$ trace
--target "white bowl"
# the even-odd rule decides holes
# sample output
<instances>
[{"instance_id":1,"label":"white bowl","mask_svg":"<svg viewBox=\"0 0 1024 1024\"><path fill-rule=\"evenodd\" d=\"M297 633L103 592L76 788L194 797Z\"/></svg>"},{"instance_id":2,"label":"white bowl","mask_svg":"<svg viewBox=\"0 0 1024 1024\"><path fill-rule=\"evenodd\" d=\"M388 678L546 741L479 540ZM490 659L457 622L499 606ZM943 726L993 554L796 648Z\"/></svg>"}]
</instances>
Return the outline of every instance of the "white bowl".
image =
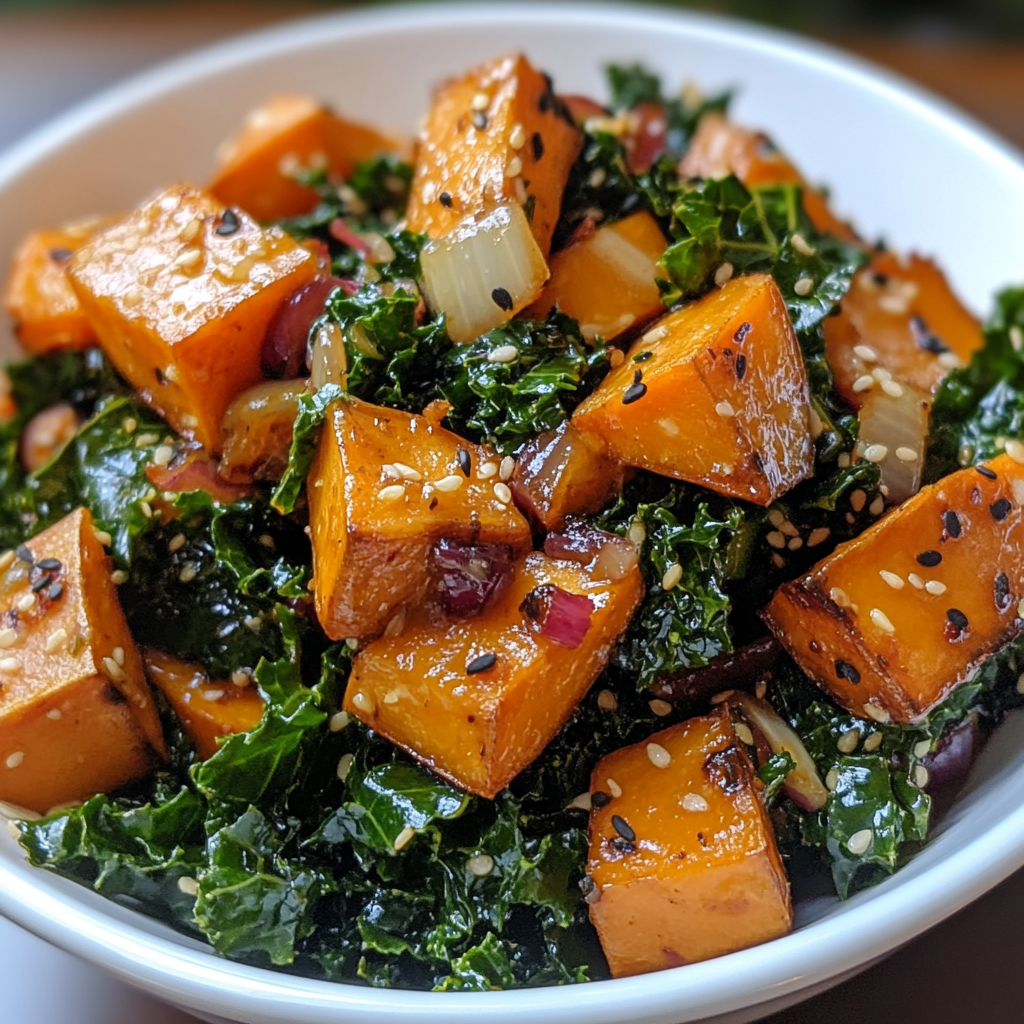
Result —
<instances>
[{"instance_id":1,"label":"white bowl","mask_svg":"<svg viewBox=\"0 0 1024 1024\"><path fill-rule=\"evenodd\" d=\"M215 145L253 104L276 90L307 92L329 100L345 113L397 128L412 128L436 82L498 52L519 49L553 74L561 91L603 94L604 63L640 59L663 74L671 89L692 78L707 90L739 86L734 112L741 121L766 128L813 180L831 184L837 207L873 236L938 256L966 301L983 312L996 288L1024 277L1024 164L1017 153L977 124L911 85L838 51L773 31L717 18L641 8L550 3L396 8L313 19L228 42L130 80L51 124L0 159L0 254L8 252L24 230L97 211L124 209L156 187L177 179L205 180ZM378 990L306 980L220 960L198 944L62 879L28 867L12 840L0 833L0 912L53 943L205 1019L267 1024L388 1024L478 1022L485 1014L496 1024L672 1024L709 1018L739 1023L791 1003L862 968L979 896L1024 863L1024 717L1007 721L986 750L965 792L923 852L895 876L844 903L824 899L798 908L798 927L789 937L719 959L637 978L566 987L483 994L442 994ZM13 346L0 323L0 345Z\"/></svg>"}]
</instances>

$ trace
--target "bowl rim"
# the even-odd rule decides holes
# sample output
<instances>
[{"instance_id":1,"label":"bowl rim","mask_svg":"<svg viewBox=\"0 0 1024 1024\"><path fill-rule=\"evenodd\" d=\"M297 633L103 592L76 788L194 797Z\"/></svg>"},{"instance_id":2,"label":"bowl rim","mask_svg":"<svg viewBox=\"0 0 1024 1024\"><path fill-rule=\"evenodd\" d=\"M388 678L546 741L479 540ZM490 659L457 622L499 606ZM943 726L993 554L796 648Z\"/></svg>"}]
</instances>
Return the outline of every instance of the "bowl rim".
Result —
<instances>
[{"instance_id":1,"label":"bowl rim","mask_svg":"<svg viewBox=\"0 0 1024 1024\"><path fill-rule=\"evenodd\" d=\"M774 941L706 962L640 976L571 986L486 993L432 993L371 988L304 978L220 959L208 950L192 948L101 912L88 901L68 900L59 887L37 886L26 864L11 867L0 858L0 912L37 935L135 985L178 1005L229 1016L241 1011L269 1021L299 1010L303 1020L334 1020L341 1011L346 1021L384 1024L415 1011L418 1021L476 1021L483 1012L530 1015L571 1024L613 1024L642 1007L637 1019L664 1020L720 1014L795 995L879 958L974 900L1024 864L1024 810L1024 805L938 864L890 889ZM1024 181L1024 159L1011 144L952 105L898 75L831 46L775 29L715 15L645 6L567 2L544 3L390 5L382 9L329 13L265 28L210 45L130 77L75 106L0 154L0 191L63 146L159 96L202 77L331 38L369 36L451 24L485 26L527 21L539 27L584 19L590 24L682 32L692 40L719 41L777 58L870 92L973 148Z\"/></svg>"}]
</instances>

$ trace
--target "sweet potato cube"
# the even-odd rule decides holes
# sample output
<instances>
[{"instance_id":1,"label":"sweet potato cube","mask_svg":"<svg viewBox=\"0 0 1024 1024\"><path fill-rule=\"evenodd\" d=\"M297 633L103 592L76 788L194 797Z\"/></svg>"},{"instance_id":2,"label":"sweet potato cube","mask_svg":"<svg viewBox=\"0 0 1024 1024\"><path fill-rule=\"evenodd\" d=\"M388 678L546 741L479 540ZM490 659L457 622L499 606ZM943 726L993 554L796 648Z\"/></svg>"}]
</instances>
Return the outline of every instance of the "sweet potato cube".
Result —
<instances>
[{"instance_id":1,"label":"sweet potato cube","mask_svg":"<svg viewBox=\"0 0 1024 1024\"><path fill-rule=\"evenodd\" d=\"M531 226L542 253L547 256L569 173L582 144L582 135L565 106L551 91L550 81L520 55L498 58L439 88L418 140L417 159L407 215L409 228L436 238L448 234L467 217L481 215L513 199L531 211Z\"/></svg>"},{"instance_id":2,"label":"sweet potato cube","mask_svg":"<svg viewBox=\"0 0 1024 1024\"><path fill-rule=\"evenodd\" d=\"M436 626L424 612L398 636L378 638L357 655L344 700L345 709L456 785L491 799L536 757L557 732L606 664L612 647L642 597L643 584L636 565L615 582L583 565L532 553L516 566L514 577L506 593L479 616ZM568 646L541 632L531 601L542 602L547 586L590 599L592 609L588 628L576 647Z\"/></svg>"},{"instance_id":3,"label":"sweet potato cube","mask_svg":"<svg viewBox=\"0 0 1024 1024\"><path fill-rule=\"evenodd\" d=\"M96 334L84 313L64 272L71 255L90 239L101 223L98 219L59 229L33 232L21 242L13 258L3 297L3 305L15 323L16 334L22 347L33 356L68 349L84 349L96 344Z\"/></svg>"},{"instance_id":4,"label":"sweet potato cube","mask_svg":"<svg viewBox=\"0 0 1024 1024\"><path fill-rule=\"evenodd\" d=\"M550 260L550 278L541 295L524 315L543 319L556 306L580 323L583 335L590 340L598 336L609 342L629 328L651 319L664 310L655 278L659 275L656 264L663 254L667 243L654 218L645 210L601 227L588 237L558 252Z\"/></svg>"},{"instance_id":5,"label":"sweet potato cube","mask_svg":"<svg viewBox=\"0 0 1024 1024\"><path fill-rule=\"evenodd\" d=\"M803 203L805 211L817 230L853 242L859 241L854 231L832 213L823 194L808 185L799 170L771 142L765 134L751 131L732 122L719 112L708 112L701 120L679 168L682 176L715 179L733 174L748 187L796 184L803 186Z\"/></svg>"},{"instance_id":6,"label":"sweet potato cube","mask_svg":"<svg viewBox=\"0 0 1024 1024\"><path fill-rule=\"evenodd\" d=\"M628 976L705 960L776 938L790 931L792 914L788 883L768 816L758 793L754 768L742 743L736 738L728 709L722 708L707 716L696 717L608 755L593 770L588 875L590 914L614 977Z\"/></svg>"},{"instance_id":7,"label":"sweet potato cube","mask_svg":"<svg viewBox=\"0 0 1024 1024\"><path fill-rule=\"evenodd\" d=\"M580 433L569 421L555 430L543 433L527 443L519 454L513 476L510 482L517 506L533 521L548 531L561 529L569 515L582 515L599 511L621 490L624 478L624 468L607 457L597 439Z\"/></svg>"},{"instance_id":8,"label":"sweet potato cube","mask_svg":"<svg viewBox=\"0 0 1024 1024\"><path fill-rule=\"evenodd\" d=\"M766 505L813 471L813 446L809 431L809 389L800 349L783 300L771 276L751 275L735 279L701 299L663 318L631 347L626 359L575 412L572 423L581 432L601 439L611 458L661 474L698 483L726 495Z\"/></svg>"},{"instance_id":9,"label":"sweet potato cube","mask_svg":"<svg viewBox=\"0 0 1024 1024\"><path fill-rule=\"evenodd\" d=\"M934 708L988 656L1018 634L1024 625L1024 467L1005 454L980 467L961 470L922 490L856 538L841 545L806 576L781 586L763 614L767 624L805 672L852 713L881 721L914 722Z\"/></svg>"},{"instance_id":10,"label":"sweet potato cube","mask_svg":"<svg viewBox=\"0 0 1024 1024\"><path fill-rule=\"evenodd\" d=\"M206 190L224 205L240 207L257 220L268 221L309 212L316 206L318 198L315 190L299 185L293 173L300 168L326 168L331 178L348 179L358 163L382 153L400 150L401 144L371 128L345 120L317 101L305 96L279 95L250 112L239 132L222 144L218 153L218 167Z\"/></svg>"},{"instance_id":11,"label":"sweet potato cube","mask_svg":"<svg viewBox=\"0 0 1024 1024\"><path fill-rule=\"evenodd\" d=\"M379 634L404 604L421 600L431 586L430 550L440 538L475 544L503 544L515 555L531 548L530 527L513 505L499 498L497 462L485 447L474 445L420 416L379 407L355 400L342 400L331 409L307 483L317 610L320 622L329 637L365 639ZM462 471L468 457L469 473Z\"/></svg>"},{"instance_id":12,"label":"sweet potato cube","mask_svg":"<svg viewBox=\"0 0 1024 1024\"><path fill-rule=\"evenodd\" d=\"M941 270L932 261L913 255L903 260L889 252L875 252L869 265L856 273L850 290L842 301L840 314L825 320L826 355L834 372L836 387L851 407L859 410L870 392L878 390L888 376L930 395L951 368L969 362L973 353L984 345L979 321L958 301Z\"/></svg>"},{"instance_id":13,"label":"sweet potato cube","mask_svg":"<svg viewBox=\"0 0 1024 1024\"><path fill-rule=\"evenodd\" d=\"M216 753L223 737L249 731L259 724L265 709L265 702L245 675L241 686L231 680L211 681L201 666L187 663L160 651L149 649L142 652L146 673L152 685L164 695L195 747L197 755L204 760Z\"/></svg>"},{"instance_id":14,"label":"sweet potato cube","mask_svg":"<svg viewBox=\"0 0 1024 1024\"><path fill-rule=\"evenodd\" d=\"M147 774L166 754L161 725L146 681L140 656L133 642L110 577L112 565L96 535L89 512L82 507L31 539L23 548L0 559L5 565L0 583L0 799L42 813L55 806L113 790Z\"/></svg>"},{"instance_id":15,"label":"sweet potato cube","mask_svg":"<svg viewBox=\"0 0 1024 1024\"><path fill-rule=\"evenodd\" d=\"M172 426L216 453L221 445L221 421L228 403L241 391L262 379L260 360L263 335L268 322L282 301L316 275L316 258L278 228L262 229L245 214L226 209L211 197L185 184L163 191L79 250L69 263L69 277L84 311L97 331L101 345L115 367Z\"/></svg>"}]
</instances>

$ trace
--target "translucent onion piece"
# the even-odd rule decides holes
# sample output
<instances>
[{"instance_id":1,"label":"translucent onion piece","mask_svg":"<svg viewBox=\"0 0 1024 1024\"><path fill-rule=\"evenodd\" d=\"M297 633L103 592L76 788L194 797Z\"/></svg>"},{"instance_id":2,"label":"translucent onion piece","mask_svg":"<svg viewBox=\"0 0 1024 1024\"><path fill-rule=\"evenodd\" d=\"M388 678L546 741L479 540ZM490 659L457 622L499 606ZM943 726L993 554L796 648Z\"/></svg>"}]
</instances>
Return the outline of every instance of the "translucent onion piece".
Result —
<instances>
[{"instance_id":1,"label":"translucent onion piece","mask_svg":"<svg viewBox=\"0 0 1024 1024\"><path fill-rule=\"evenodd\" d=\"M347 358L343 333L339 325L331 320L320 326L314 334L310 348L309 362L311 379L314 388L318 390L328 383L334 383L345 389L347 379Z\"/></svg>"},{"instance_id":2,"label":"translucent onion piece","mask_svg":"<svg viewBox=\"0 0 1024 1024\"><path fill-rule=\"evenodd\" d=\"M592 600L584 595L573 594L550 583L536 588L525 596L520 609L539 625L540 634L558 644L572 649L579 648L589 631L594 608Z\"/></svg>"},{"instance_id":3,"label":"translucent onion piece","mask_svg":"<svg viewBox=\"0 0 1024 1024\"><path fill-rule=\"evenodd\" d=\"M816 766L797 733L767 703L747 694L737 692L728 698L763 735L774 753L788 753L797 766L787 777L784 786L787 793L799 806L809 811L819 810L826 805L829 793L820 778Z\"/></svg>"},{"instance_id":4,"label":"translucent onion piece","mask_svg":"<svg viewBox=\"0 0 1024 1024\"><path fill-rule=\"evenodd\" d=\"M54 458L74 436L79 426L78 416L73 407L67 403L59 403L42 410L30 420L23 431L20 442L20 456L23 467L30 473L40 469Z\"/></svg>"},{"instance_id":5,"label":"translucent onion piece","mask_svg":"<svg viewBox=\"0 0 1024 1024\"><path fill-rule=\"evenodd\" d=\"M316 277L286 299L277 310L267 326L262 345L261 362L264 377L283 379L298 377L307 349L308 337L312 324L323 314L326 301L335 288L341 287L350 295L354 289L351 283L335 277Z\"/></svg>"},{"instance_id":6,"label":"translucent onion piece","mask_svg":"<svg viewBox=\"0 0 1024 1024\"><path fill-rule=\"evenodd\" d=\"M627 538L596 529L582 520L570 520L561 532L549 532L544 541L544 553L550 557L574 562L590 567L593 578L616 581L621 580L635 568L639 557L637 547Z\"/></svg>"},{"instance_id":7,"label":"translucent onion piece","mask_svg":"<svg viewBox=\"0 0 1024 1024\"><path fill-rule=\"evenodd\" d=\"M880 462L881 482L888 490L886 497L890 505L900 504L920 489L929 423L930 399L925 393L907 384L897 383L889 389L900 394L891 394L878 385L871 389L858 415L860 427L856 454L862 458L872 454L871 447L884 446L885 453Z\"/></svg>"},{"instance_id":8,"label":"translucent onion piece","mask_svg":"<svg viewBox=\"0 0 1024 1024\"><path fill-rule=\"evenodd\" d=\"M223 452L219 474L230 483L241 484L256 480L278 480L287 465L298 399L306 390L306 382L302 380L262 382L243 392L229 405L222 422Z\"/></svg>"},{"instance_id":9,"label":"translucent onion piece","mask_svg":"<svg viewBox=\"0 0 1024 1024\"><path fill-rule=\"evenodd\" d=\"M447 235L427 243L422 252L421 263L426 298L432 312L446 314L449 337L457 343L469 342L506 322L538 296L549 275L548 268L521 207L514 203L498 208L477 222L466 221Z\"/></svg>"}]
</instances>

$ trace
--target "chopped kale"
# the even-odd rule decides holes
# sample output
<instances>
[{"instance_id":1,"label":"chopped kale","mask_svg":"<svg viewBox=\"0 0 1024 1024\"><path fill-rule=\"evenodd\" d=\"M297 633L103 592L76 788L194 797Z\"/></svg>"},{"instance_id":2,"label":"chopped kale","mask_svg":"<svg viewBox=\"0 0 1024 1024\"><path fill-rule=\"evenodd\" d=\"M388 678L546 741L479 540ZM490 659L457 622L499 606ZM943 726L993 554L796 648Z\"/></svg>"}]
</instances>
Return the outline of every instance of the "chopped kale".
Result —
<instances>
[{"instance_id":1,"label":"chopped kale","mask_svg":"<svg viewBox=\"0 0 1024 1024\"><path fill-rule=\"evenodd\" d=\"M315 456L330 404L345 394L337 384L328 383L313 393L300 396L286 468L271 498L271 506L281 514L291 513L295 508Z\"/></svg>"}]
</instances>

